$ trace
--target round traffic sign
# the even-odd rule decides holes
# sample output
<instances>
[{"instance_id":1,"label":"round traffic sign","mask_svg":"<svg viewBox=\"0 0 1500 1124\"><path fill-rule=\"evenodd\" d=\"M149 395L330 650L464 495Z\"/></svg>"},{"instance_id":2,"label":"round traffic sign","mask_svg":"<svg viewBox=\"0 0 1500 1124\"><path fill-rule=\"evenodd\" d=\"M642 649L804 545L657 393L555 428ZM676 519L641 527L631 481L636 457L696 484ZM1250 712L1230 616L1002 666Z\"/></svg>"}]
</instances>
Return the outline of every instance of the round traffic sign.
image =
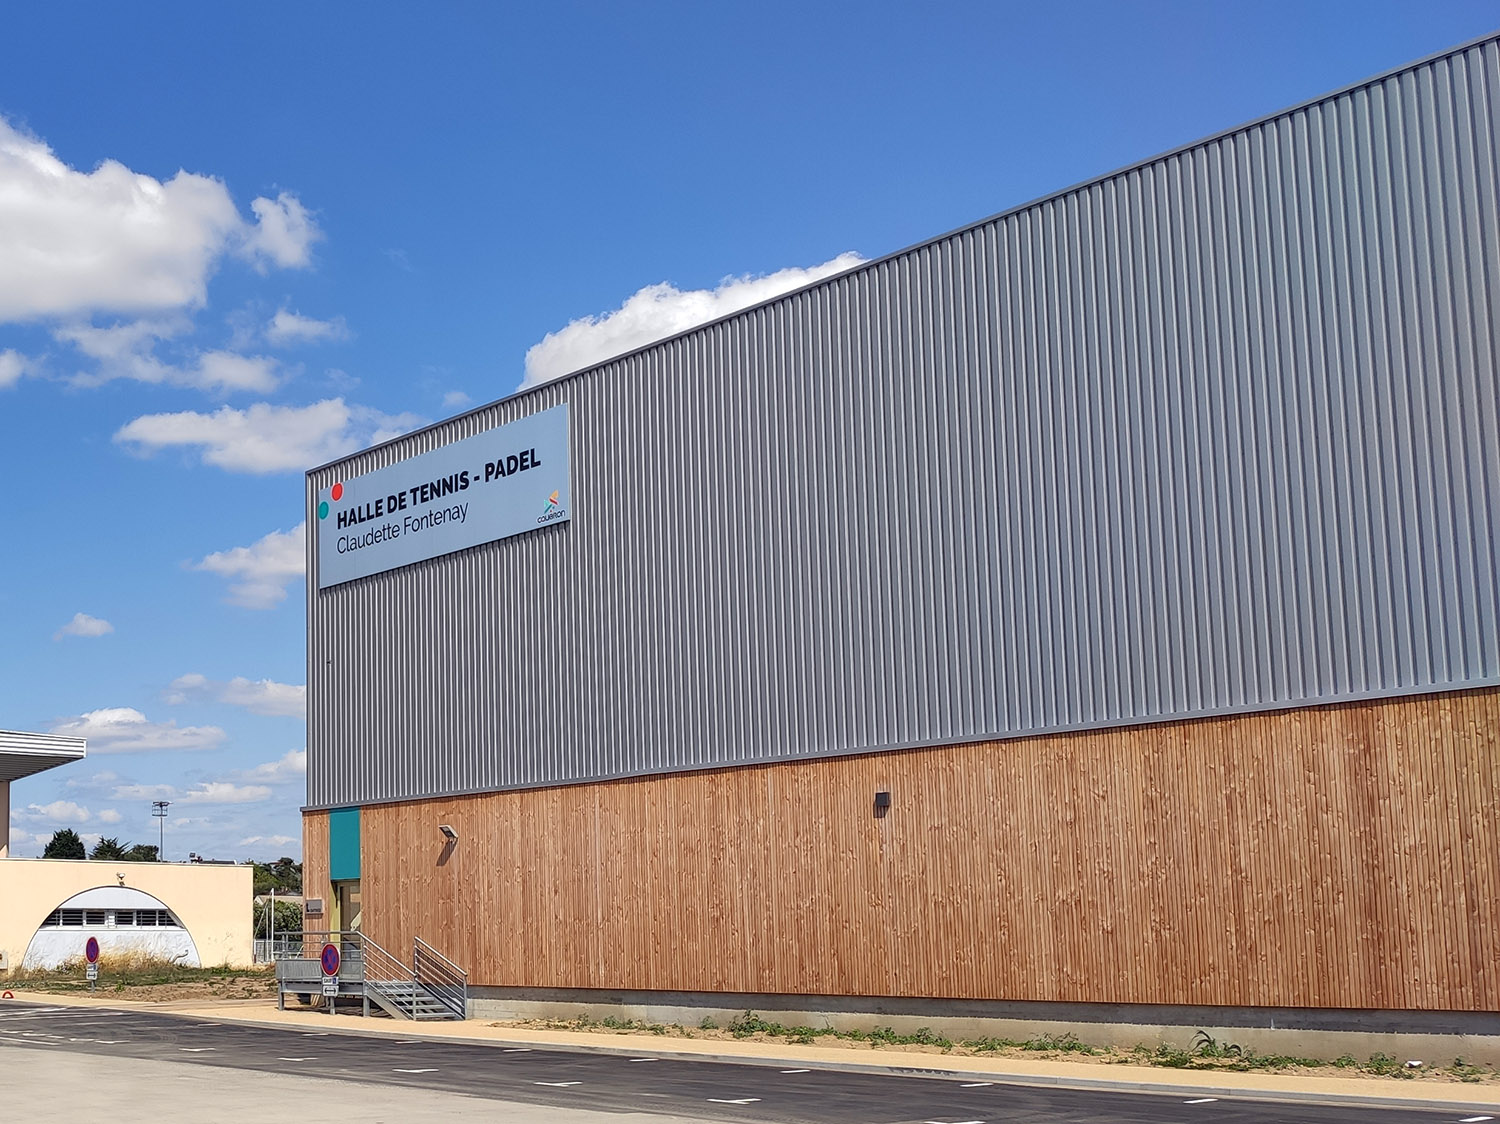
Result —
<instances>
[{"instance_id":1,"label":"round traffic sign","mask_svg":"<svg viewBox=\"0 0 1500 1124\"><path fill-rule=\"evenodd\" d=\"M341 956L339 948L331 942L323 946L320 957L323 973L327 976L337 976L341 961Z\"/></svg>"},{"instance_id":2,"label":"round traffic sign","mask_svg":"<svg viewBox=\"0 0 1500 1124\"><path fill-rule=\"evenodd\" d=\"M89 937L86 943L85 950L86 961L90 964L94 964L99 960L100 950L99 943L96 937Z\"/></svg>"}]
</instances>

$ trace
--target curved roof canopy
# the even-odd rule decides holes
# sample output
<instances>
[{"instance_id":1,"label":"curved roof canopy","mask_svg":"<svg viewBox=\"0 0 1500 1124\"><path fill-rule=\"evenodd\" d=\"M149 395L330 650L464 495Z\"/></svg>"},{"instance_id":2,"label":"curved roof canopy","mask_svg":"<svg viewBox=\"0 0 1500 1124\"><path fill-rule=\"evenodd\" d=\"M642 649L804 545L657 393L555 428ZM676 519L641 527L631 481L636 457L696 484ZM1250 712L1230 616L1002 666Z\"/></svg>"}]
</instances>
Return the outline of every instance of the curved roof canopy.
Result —
<instances>
[{"instance_id":1,"label":"curved roof canopy","mask_svg":"<svg viewBox=\"0 0 1500 1124\"><path fill-rule=\"evenodd\" d=\"M23 778L60 765L83 759L86 755L86 740L81 738L0 730L0 782L7 782Z\"/></svg>"}]
</instances>

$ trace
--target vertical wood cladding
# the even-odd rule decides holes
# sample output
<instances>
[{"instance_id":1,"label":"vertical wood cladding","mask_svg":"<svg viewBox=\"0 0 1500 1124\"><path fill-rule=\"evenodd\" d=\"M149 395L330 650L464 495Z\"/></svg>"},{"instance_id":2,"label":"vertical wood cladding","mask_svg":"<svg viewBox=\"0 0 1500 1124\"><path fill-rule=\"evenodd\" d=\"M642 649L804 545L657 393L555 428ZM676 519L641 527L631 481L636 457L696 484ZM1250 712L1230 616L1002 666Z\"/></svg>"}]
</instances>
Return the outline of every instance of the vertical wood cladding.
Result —
<instances>
[{"instance_id":1,"label":"vertical wood cladding","mask_svg":"<svg viewBox=\"0 0 1500 1124\"><path fill-rule=\"evenodd\" d=\"M392 950L419 934L468 967L474 984L1111 1002L1500 1010L1500 692L1484 691L939 748L365 807L363 888L367 931ZM445 857L438 823L453 824L460 841ZM889 814L874 817L874 792L892 791ZM326 824L310 815L308 840L326 839Z\"/></svg>"},{"instance_id":2,"label":"vertical wood cladding","mask_svg":"<svg viewBox=\"0 0 1500 1124\"><path fill-rule=\"evenodd\" d=\"M304 915L304 929L309 932L328 931L332 925L333 893L329 875L330 859L329 817L327 812L306 812L303 817L303 890L304 900L319 898L324 902L323 914L314 916Z\"/></svg>"}]
</instances>

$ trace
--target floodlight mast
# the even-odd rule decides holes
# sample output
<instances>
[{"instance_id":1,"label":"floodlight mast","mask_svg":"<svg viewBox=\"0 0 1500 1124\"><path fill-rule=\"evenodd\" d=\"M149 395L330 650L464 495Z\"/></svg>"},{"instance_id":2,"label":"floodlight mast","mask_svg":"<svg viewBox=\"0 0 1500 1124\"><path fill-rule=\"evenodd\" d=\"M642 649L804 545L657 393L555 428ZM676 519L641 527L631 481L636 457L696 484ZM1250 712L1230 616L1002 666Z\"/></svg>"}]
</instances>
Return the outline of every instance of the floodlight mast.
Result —
<instances>
[{"instance_id":1,"label":"floodlight mast","mask_svg":"<svg viewBox=\"0 0 1500 1124\"><path fill-rule=\"evenodd\" d=\"M171 802L164 800L152 801L152 817L159 819L159 836L158 861L164 861L164 824Z\"/></svg>"}]
</instances>

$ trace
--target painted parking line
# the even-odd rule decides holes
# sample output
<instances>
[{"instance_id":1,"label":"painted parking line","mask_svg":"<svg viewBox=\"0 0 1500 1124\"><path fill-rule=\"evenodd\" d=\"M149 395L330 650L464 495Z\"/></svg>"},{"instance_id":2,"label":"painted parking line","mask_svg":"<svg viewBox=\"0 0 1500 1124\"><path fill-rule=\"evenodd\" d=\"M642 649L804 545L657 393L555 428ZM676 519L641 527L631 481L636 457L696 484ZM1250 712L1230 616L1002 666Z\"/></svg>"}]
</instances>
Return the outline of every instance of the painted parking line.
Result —
<instances>
[{"instance_id":1,"label":"painted parking line","mask_svg":"<svg viewBox=\"0 0 1500 1124\"><path fill-rule=\"evenodd\" d=\"M507 1053L526 1052L532 1052L532 1048L506 1048L501 1051Z\"/></svg>"},{"instance_id":2,"label":"painted parking line","mask_svg":"<svg viewBox=\"0 0 1500 1124\"><path fill-rule=\"evenodd\" d=\"M276 1060L286 1062L308 1062L318 1060L314 1057L278 1057Z\"/></svg>"},{"instance_id":3,"label":"painted parking line","mask_svg":"<svg viewBox=\"0 0 1500 1124\"><path fill-rule=\"evenodd\" d=\"M535 1085L557 1087L568 1087L582 1084L582 1081L565 1081L557 1082L537 1081L533 1082Z\"/></svg>"},{"instance_id":4,"label":"painted parking line","mask_svg":"<svg viewBox=\"0 0 1500 1124\"><path fill-rule=\"evenodd\" d=\"M985 1121L981 1120L972 1120L968 1121L949 1122L939 1121L928 1121L924 1124L985 1124Z\"/></svg>"},{"instance_id":5,"label":"painted parking line","mask_svg":"<svg viewBox=\"0 0 1500 1124\"><path fill-rule=\"evenodd\" d=\"M192 1053L203 1052L212 1052L216 1050L216 1048L210 1047L199 1047L195 1048L179 1047L180 1052L188 1052Z\"/></svg>"},{"instance_id":6,"label":"painted parking line","mask_svg":"<svg viewBox=\"0 0 1500 1124\"><path fill-rule=\"evenodd\" d=\"M960 1085L961 1088L974 1088L989 1087L993 1085L993 1082L974 1082Z\"/></svg>"},{"instance_id":7,"label":"painted parking line","mask_svg":"<svg viewBox=\"0 0 1500 1124\"><path fill-rule=\"evenodd\" d=\"M779 1071L783 1074L798 1074L812 1072L808 1069L802 1068L800 1069L788 1069Z\"/></svg>"},{"instance_id":8,"label":"painted parking line","mask_svg":"<svg viewBox=\"0 0 1500 1124\"><path fill-rule=\"evenodd\" d=\"M397 1072L411 1074L418 1074L435 1072L439 1071L435 1068L397 1068L392 1071Z\"/></svg>"},{"instance_id":9,"label":"painted parking line","mask_svg":"<svg viewBox=\"0 0 1500 1124\"><path fill-rule=\"evenodd\" d=\"M636 1063L655 1062L659 1060L658 1058L642 1057L637 1058L631 1058L627 1060L632 1063Z\"/></svg>"},{"instance_id":10,"label":"painted parking line","mask_svg":"<svg viewBox=\"0 0 1500 1124\"><path fill-rule=\"evenodd\" d=\"M1461 1119L1460 1124L1481 1124L1484 1122L1492 1120L1493 1116L1482 1115L1478 1116L1473 1116Z\"/></svg>"},{"instance_id":11,"label":"painted parking line","mask_svg":"<svg viewBox=\"0 0 1500 1124\"><path fill-rule=\"evenodd\" d=\"M708 1103L716 1103L738 1105L746 1105L757 1102L761 1099L752 1097L750 1098L730 1099L708 1098Z\"/></svg>"},{"instance_id":12,"label":"painted parking line","mask_svg":"<svg viewBox=\"0 0 1500 1124\"><path fill-rule=\"evenodd\" d=\"M1217 1098L1209 1097L1187 1100L1182 1103L1187 1104L1194 1105L1201 1104L1216 1103Z\"/></svg>"}]
</instances>

